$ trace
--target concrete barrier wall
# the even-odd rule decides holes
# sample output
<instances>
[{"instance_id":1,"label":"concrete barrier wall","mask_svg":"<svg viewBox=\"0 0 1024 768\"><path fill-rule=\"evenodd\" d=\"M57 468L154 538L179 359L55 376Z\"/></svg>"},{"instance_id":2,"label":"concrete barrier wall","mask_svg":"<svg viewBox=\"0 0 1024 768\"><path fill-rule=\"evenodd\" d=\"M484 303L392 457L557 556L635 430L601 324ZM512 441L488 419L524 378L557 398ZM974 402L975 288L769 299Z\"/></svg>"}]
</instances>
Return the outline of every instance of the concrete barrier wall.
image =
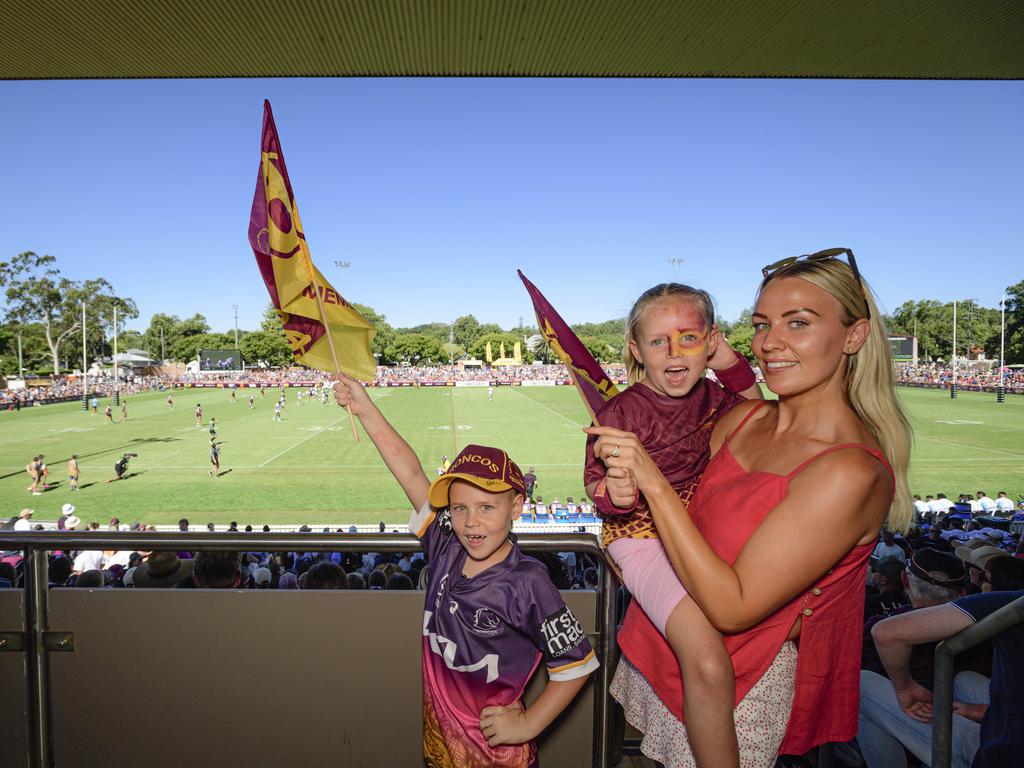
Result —
<instances>
[{"instance_id":1,"label":"concrete barrier wall","mask_svg":"<svg viewBox=\"0 0 1024 768\"><path fill-rule=\"evenodd\" d=\"M143 590L54 589L50 591L49 629L75 632L75 652L49 654L52 688L52 718L55 762L61 768L142 763L148 768L240 765L366 766L396 768L421 766L422 710L421 658L422 592ZM594 686L592 682L541 741L541 761L545 768L591 766L593 759ZM25 655L0 652L0 766L26 766ZM596 627L597 597L594 592L566 592L562 594L589 633ZM24 628L20 591L0 593L0 632ZM528 701L536 696L546 679L542 669L527 692Z\"/></svg>"}]
</instances>

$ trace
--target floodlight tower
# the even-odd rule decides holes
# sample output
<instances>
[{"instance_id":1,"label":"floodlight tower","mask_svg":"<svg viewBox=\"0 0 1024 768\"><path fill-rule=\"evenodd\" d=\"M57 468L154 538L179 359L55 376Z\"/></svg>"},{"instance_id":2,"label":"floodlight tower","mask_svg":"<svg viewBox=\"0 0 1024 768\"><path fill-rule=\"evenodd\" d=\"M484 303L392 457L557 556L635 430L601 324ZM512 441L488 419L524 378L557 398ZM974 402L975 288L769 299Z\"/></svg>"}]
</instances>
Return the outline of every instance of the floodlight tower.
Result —
<instances>
[{"instance_id":1,"label":"floodlight tower","mask_svg":"<svg viewBox=\"0 0 1024 768\"><path fill-rule=\"evenodd\" d=\"M238 305L232 305L234 312L234 342L236 351L239 347L238 346Z\"/></svg>"},{"instance_id":2,"label":"floodlight tower","mask_svg":"<svg viewBox=\"0 0 1024 768\"><path fill-rule=\"evenodd\" d=\"M668 263L674 267L675 269L676 276L678 276L679 268L684 262L684 258L675 257L668 259Z\"/></svg>"},{"instance_id":3,"label":"floodlight tower","mask_svg":"<svg viewBox=\"0 0 1024 768\"><path fill-rule=\"evenodd\" d=\"M334 264L341 272L340 294L343 298L345 295L345 277L346 271L351 265L351 261L341 260L335 260Z\"/></svg>"}]
</instances>

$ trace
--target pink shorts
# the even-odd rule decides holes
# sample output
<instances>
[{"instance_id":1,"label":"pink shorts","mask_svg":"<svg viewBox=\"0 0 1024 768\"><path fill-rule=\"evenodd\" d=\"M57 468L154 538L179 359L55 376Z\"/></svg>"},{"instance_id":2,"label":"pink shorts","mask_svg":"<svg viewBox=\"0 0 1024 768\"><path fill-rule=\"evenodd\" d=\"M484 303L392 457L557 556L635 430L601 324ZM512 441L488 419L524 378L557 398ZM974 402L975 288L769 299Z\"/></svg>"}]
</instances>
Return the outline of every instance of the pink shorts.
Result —
<instances>
[{"instance_id":1,"label":"pink shorts","mask_svg":"<svg viewBox=\"0 0 1024 768\"><path fill-rule=\"evenodd\" d=\"M620 538L607 545L607 551L621 571L623 583L640 605L659 631L664 636L668 619L675 607L687 594L672 566L660 539L642 539Z\"/></svg>"}]
</instances>

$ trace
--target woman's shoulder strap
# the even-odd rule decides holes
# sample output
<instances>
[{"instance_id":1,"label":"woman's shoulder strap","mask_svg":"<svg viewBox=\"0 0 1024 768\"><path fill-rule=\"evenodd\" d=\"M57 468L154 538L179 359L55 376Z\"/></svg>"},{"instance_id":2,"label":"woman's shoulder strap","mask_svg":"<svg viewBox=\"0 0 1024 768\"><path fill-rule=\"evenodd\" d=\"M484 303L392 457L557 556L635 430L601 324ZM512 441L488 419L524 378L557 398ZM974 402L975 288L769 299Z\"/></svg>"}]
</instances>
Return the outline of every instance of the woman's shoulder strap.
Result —
<instances>
[{"instance_id":1,"label":"woman's shoulder strap","mask_svg":"<svg viewBox=\"0 0 1024 768\"><path fill-rule=\"evenodd\" d=\"M743 428L757 411L769 401L761 400L745 414L739 423L726 438L723 445L729 444L732 440Z\"/></svg>"},{"instance_id":2,"label":"woman's shoulder strap","mask_svg":"<svg viewBox=\"0 0 1024 768\"><path fill-rule=\"evenodd\" d=\"M841 443L827 448L815 454L803 462L787 475L787 480L794 477L819 458L836 451L852 448L858 448L868 453L882 464L889 476L892 483L893 494L895 491L895 476L892 468L885 456L880 450L873 448L861 443Z\"/></svg>"}]
</instances>

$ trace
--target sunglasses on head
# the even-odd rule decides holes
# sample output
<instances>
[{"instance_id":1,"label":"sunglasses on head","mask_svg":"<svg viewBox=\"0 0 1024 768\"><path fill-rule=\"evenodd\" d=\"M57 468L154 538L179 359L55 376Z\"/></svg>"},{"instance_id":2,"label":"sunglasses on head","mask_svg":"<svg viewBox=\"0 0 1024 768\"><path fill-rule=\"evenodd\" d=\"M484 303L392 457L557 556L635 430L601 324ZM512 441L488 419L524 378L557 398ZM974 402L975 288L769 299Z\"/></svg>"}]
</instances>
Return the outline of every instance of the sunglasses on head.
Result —
<instances>
[{"instance_id":1,"label":"sunglasses on head","mask_svg":"<svg viewBox=\"0 0 1024 768\"><path fill-rule=\"evenodd\" d=\"M774 272L802 261L815 262L833 259L845 254L854 277L864 299L865 318L870 320L871 315L859 270L852 250L848 248L829 248L810 254L788 257L762 268L762 274L764 278L768 278Z\"/></svg>"}]
</instances>

